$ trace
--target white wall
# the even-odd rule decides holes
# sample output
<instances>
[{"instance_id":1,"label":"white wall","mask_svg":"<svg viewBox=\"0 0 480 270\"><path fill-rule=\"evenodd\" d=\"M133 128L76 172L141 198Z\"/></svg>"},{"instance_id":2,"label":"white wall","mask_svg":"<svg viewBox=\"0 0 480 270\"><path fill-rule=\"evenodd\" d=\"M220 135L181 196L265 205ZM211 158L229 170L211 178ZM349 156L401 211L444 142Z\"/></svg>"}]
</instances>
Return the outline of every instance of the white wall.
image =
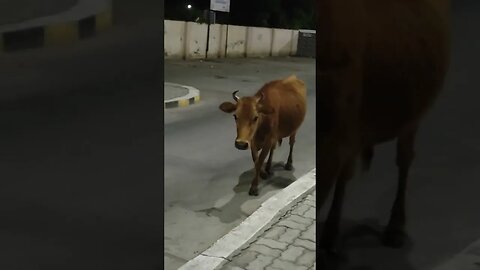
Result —
<instances>
[{"instance_id":1,"label":"white wall","mask_svg":"<svg viewBox=\"0 0 480 270\"><path fill-rule=\"evenodd\" d=\"M186 44L185 57L187 59L200 59L205 57L206 50L207 32L207 24L200 24L192 22L186 22L186 36L185 40Z\"/></svg>"},{"instance_id":2,"label":"white wall","mask_svg":"<svg viewBox=\"0 0 480 270\"><path fill-rule=\"evenodd\" d=\"M263 57L271 55L272 39L272 35L273 31L269 28L253 27L248 27L247 34L247 44L246 51L247 57Z\"/></svg>"},{"instance_id":3,"label":"white wall","mask_svg":"<svg viewBox=\"0 0 480 270\"><path fill-rule=\"evenodd\" d=\"M228 28L227 57L245 57L246 51L247 27L241 26L229 25ZM220 55L221 57L225 57L225 42L227 31L227 26L222 24L222 35Z\"/></svg>"},{"instance_id":4,"label":"white wall","mask_svg":"<svg viewBox=\"0 0 480 270\"><path fill-rule=\"evenodd\" d=\"M286 56L290 55L292 48L292 35L293 30L279 29L273 29L272 53L272 56Z\"/></svg>"},{"instance_id":5,"label":"white wall","mask_svg":"<svg viewBox=\"0 0 480 270\"><path fill-rule=\"evenodd\" d=\"M228 40L226 41L227 25L212 24L210 28L209 45L208 58L229 57L259 57L295 55L297 50L298 42L298 30L278 29L229 25L228 28ZM165 27L164 38L165 58L197 59L201 59L205 58L207 39L207 24L200 24L193 22L189 22L165 20L164 23ZM225 42L227 42L227 56L225 56Z\"/></svg>"},{"instance_id":6,"label":"white wall","mask_svg":"<svg viewBox=\"0 0 480 270\"><path fill-rule=\"evenodd\" d=\"M292 33L292 41L291 46L292 44L291 51L290 55L296 55L297 50L298 46L298 40L299 30L293 30Z\"/></svg>"},{"instance_id":7,"label":"white wall","mask_svg":"<svg viewBox=\"0 0 480 270\"><path fill-rule=\"evenodd\" d=\"M167 58L183 58L185 54L185 32L186 22L182 21L178 21L164 20L164 56Z\"/></svg>"},{"instance_id":8,"label":"white wall","mask_svg":"<svg viewBox=\"0 0 480 270\"><path fill-rule=\"evenodd\" d=\"M220 53L222 36L221 25L217 24L212 24L214 25L210 25L209 42L208 58L216 58L220 57Z\"/></svg>"}]
</instances>

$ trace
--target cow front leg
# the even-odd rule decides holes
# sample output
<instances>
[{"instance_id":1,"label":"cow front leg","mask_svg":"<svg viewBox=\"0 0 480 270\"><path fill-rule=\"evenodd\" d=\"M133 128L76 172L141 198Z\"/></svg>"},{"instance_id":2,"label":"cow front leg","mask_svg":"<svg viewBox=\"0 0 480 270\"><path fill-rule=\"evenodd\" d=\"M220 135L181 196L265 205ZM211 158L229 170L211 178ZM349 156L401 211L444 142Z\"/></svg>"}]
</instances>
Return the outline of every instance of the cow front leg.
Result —
<instances>
[{"instance_id":1,"label":"cow front leg","mask_svg":"<svg viewBox=\"0 0 480 270\"><path fill-rule=\"evenodd\" d=\"M319 148L322 151L319 151L319 165L316 171L317 185L316 189L317 193L316 215L317 217L316 222L318 227L323 220L319 218L321 215L320 211L321 211L330 193L341 173L341 169L343 164L342 160L343 158L337 146L329 141L324 143L320 143ZM320 248L318 252L320 260L318 261L319 269L329 269L331 255L330 251L325 249L325 243L324 248ZM340 192L339 188L338 192Z\"/></svg>"},{"instance_id":2,"label":"cow front leg","mask_svg":"<svg viewBox=\"0 0 480 270\"><path fill-rule=\"evenodd\" d=\"M354 159L349 160L351 161L345 163L342 167L341 171L337 180L335 186L334 194L332 203L325 225L324 230L322 234L320 242L320 246L328 252L331 253L335 253L335 247L338 237L339 233L340 221L342 214L342 209L344 200L346 185L349 180L353 177L355 161Z\"/></svg>"},{"instance_id":3,"label":"cow front leg","mask_svg":"<svg viewBox=\"0 0 480 270\"><path fill-rule=\"evenodd\" d=\"M268 147L264 147L255 163L255 175L253 180L252 181L251 186L249 191L249 195L256 196L258 196L258 183L263 164L267 155L268 154L271 147L270 144Z\"/></svg>"},{"instance_id":4,"label":"cow front leg","mask_svg":"<svg viewBox=\"0 0 480 270\"><path fill-rule=\"evenodd\" d=\"M267 179L268 177L272 175L271 169L272 159L275 148L276 147L271 147L269 154L269 156L265 167L265 171L262 171L260 175L263 179Z\"/></svg>"},{"instance_id":5,"label":"cow front leg","mask_svg":"<svg viewBox=\"0 0 480 270\"><path fill-rule=\"evenodd\" d=\"M295 143L296 133L294 133L294 134L290 136L289 141L290 148L289 152L289 156L288 157L287 162L284 167L285 169L289 171L293 169L293 164L292 166L293 160L292 156L293 148Z\"/></svg>"},{"instance_id":6,"label":"cow front leg","mask_svg":"<svg viewBox=\"0 0 480 270\"><path fill-rule=\"evenodd\" d=\"M396 162L398 167L399 173L397 192L396 197L391 212L391 216L383 237L383 241L384 245L397 248L403 246L406 236L405 232L406 214L405 206L407 183L409 169L413 161L415 153L414 150L414 143L416 132L415 130L407 134L399 136L397 143L397 158Z\"/></svg>"},{"instance_id":7,"label":"cow front leg","mask_svg":"<svg viewBox=\"0 0 480 270\"><path fill-rule=\"evenodd\" d=\"M255 163L258 158L258 150L252 143L251 148L251 153L253 162L255 165Z\"/></svg>"}]
</instances>

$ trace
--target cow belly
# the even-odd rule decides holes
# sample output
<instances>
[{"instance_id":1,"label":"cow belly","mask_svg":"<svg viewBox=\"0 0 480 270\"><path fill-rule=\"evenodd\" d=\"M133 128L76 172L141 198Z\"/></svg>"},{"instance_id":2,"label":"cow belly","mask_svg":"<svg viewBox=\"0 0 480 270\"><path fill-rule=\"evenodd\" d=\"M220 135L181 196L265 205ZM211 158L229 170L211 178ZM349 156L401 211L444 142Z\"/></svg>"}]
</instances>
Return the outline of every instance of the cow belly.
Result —
<instances>
[{"instance_id":1,"label":"cow belly","mask_svg":"<svg viewBox=\"0 0 480 270\"><path fill-rule=\"evenodd\" d=\"M434 100L439 89L433 86L431 88L418 90L414 87L407 87L402 89L386 88L374 88L378 90L382 89L383 93L370 89L365 91L377 92L373 95L367 94L362 105L362 112L361 121L362 132L371 142L380 143L393 139L404 130L420 120L425 112ZM418 92L423 92L424 96Z\"/></svg>"},{"instance_id":2,"label":"cow belly","mask_svg":"<svg viewBox=\"0 0 480 270\"><path fill-rule=\"evenodd\" d=\"M296 132L303 122L306 112L303 105L299 103L295 103L288 106L281 110L279 114L279 119L278 132L279 138L283 138L291 136L292 134Z\"/></svg>"}]
</instances>

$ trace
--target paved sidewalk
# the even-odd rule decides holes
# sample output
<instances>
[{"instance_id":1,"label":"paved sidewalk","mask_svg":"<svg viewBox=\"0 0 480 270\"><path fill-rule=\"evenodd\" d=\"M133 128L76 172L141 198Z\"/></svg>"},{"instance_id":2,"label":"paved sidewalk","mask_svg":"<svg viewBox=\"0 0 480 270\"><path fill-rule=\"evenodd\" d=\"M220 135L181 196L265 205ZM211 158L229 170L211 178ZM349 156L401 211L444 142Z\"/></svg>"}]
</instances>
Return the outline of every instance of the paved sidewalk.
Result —
<instances>
[{"instance_id":1,"label":"paved sidewalk","mask_svg":"<svg viewBox=\"0 0 480 270\"><path fill-rule=\"evenodd\" d=\"M230 270L239 270L243 269L250 270L306 270L315 269L315 190L311 194L292 206L291 210L287 211L281 218L249 245L233 257L231 261L224 265L221 269Z\"/></svg>"}]
</instances>

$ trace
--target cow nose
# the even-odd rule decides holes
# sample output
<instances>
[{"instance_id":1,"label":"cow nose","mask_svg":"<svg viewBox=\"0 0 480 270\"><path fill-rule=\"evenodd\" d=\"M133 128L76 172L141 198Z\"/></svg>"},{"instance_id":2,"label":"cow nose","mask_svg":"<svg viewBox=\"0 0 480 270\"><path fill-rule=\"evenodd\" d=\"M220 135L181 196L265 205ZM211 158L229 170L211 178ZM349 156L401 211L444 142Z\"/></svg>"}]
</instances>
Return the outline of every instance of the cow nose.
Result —
<instances>
[{"instance_id":1,"label":"cow nose","mask_svg":"<svg viewBox=\"0 0 480 270\"><path fill-rule=\"evenodd\" d=\"M248 149L248 143L246 142L239 141L235 141L235 147L240 150L244 150Z\"/></svg>"}]
</instances>

